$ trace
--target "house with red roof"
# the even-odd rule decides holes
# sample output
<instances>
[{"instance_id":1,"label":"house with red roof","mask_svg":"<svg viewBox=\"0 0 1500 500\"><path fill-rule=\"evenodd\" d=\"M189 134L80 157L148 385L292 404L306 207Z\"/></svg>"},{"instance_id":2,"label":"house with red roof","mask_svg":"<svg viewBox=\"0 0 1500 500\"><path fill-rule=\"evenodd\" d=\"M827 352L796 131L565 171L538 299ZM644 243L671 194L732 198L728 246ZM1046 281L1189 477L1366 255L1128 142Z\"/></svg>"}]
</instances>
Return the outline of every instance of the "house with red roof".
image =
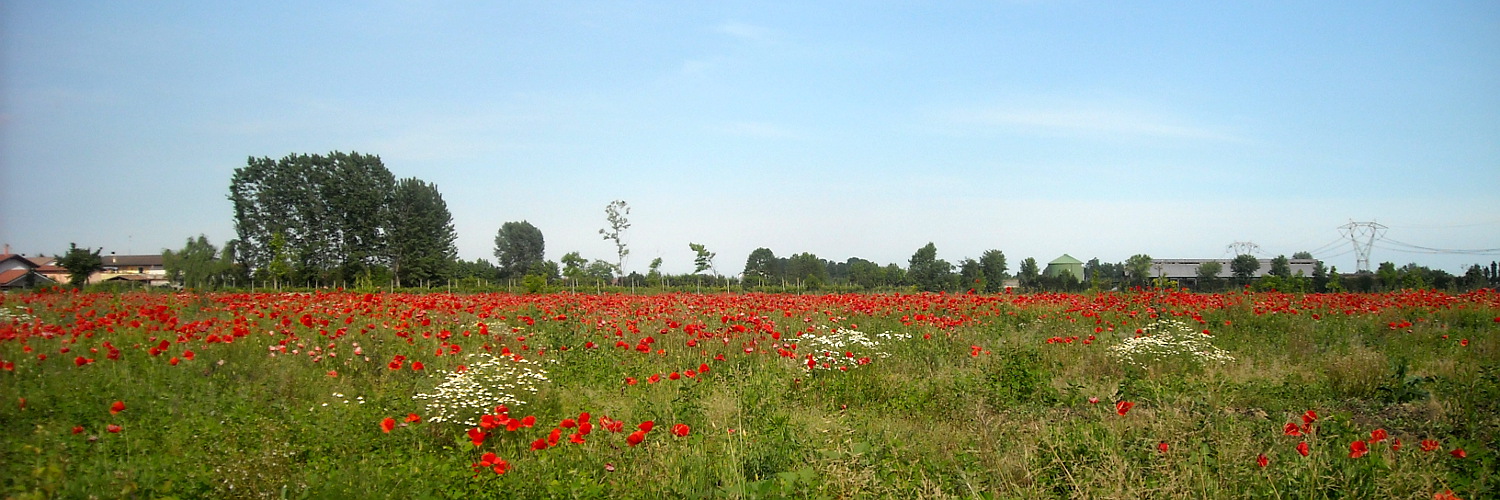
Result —
<instances>
[{"instance_id":1,"label":"house with red roof","mask_svg":"<svg viewBox=\"0 0 1500 500\"><path fill-rule=\"evenodd\" d=\"M38 269L42 267L30 258L20 255L7 252L0 255L0 289L9 289L28 288L55 285L56 281L38 272Z\"/></svg>"}]
</instances>

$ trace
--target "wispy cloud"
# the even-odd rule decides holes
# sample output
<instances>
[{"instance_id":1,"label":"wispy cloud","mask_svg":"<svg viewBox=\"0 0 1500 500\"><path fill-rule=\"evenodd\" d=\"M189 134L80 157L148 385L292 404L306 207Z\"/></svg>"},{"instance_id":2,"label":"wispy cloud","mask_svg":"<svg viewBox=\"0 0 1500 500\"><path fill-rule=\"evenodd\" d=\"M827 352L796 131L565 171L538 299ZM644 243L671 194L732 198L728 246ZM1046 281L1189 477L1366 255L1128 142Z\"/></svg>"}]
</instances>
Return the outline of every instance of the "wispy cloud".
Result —
<instances>
[{"instance_id":1,"label":"wispy cloud","mask_svg":"<svg viewBox=\"0 0 1500 500\"><path fill-rule=\"evenodd\" d=\"M976 128L1005 130L1025 133L1056 134L1107 137L1150 137L1170 139L1229 142L1248 142L1245 138L1218 129L1192 124L1182 120L1147 112L1112 109L1105 107L1063 107L999 107L975 110L964 110L947 113L946 120L950 125L968 129Z\"/></svg>"}]
</instances>

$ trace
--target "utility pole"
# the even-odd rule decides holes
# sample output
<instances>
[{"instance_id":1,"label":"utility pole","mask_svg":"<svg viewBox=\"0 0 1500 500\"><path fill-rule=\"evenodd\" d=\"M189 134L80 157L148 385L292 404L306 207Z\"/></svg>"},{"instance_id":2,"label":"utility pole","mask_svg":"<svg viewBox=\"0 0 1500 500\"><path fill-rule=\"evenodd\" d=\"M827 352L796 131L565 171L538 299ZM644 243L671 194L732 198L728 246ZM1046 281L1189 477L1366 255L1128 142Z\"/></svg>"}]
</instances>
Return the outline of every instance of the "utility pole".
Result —
<instances>
[{"instance_id":1,"label":"utility pole","mask_svg":"<svg viewBox=\"0 0 1500 500\"><path fill-rule=\"evenodd\" d=\"M1384 235L1387 227L1375 222L1355 222L1351 220L1348 224L1339 227L1341 235L1350 239L1357 257L1356 272L1370 272L1370 255L1374 240Z\"/></svg>"}]
</instances>

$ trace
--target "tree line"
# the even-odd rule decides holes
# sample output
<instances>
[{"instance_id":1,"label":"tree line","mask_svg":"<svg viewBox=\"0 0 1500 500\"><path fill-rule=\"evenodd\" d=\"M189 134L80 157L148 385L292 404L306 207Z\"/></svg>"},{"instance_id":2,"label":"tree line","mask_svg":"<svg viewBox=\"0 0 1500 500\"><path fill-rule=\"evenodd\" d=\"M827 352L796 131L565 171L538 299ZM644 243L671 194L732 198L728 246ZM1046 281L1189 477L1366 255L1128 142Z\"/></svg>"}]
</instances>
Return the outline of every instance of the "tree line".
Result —
<instances>
[{"instance_id":1,"label":"tree line","mask_svg":"<svg viewBox=\"0 0 1500 500\"><path fill-rule=\"evenodd\" d=\"M1082 274L1044 272L1036 258L1024 258L1012 275L1004 252L994 248L953 263L939 258L933 242L917 249L906 262L881 264L857 257L831 261L808 252L779 256L767 247L753 250L738 275L721 275L715 254L704 243L687 243L695 256L692 274L670 275L661 272L662 258L652 260L645 273L623 269L630 251L623 237L631 226L629 205L621 199L606 204L600 236L615 246L614 258L586 258L574 250L557 261L546 260L543 231L525 220L502 222L494 238L493 261L483 258L467 261L457 258L453 220L437 186L413 177L397 179L376 155L335 152L325 155L293 154L278 159L252 157L231 176L229 193L236 237L217 249L204 235L189 239L181 249L163 251L163 261L173 283L194 288L265 286L427 287L457 284L519 286L532 292L561 287L682 287L753 290L911 291L997 293L1012 285L1024 291L1072 291L1181 286L1152 275L1152 257L1140 253L1116 264L1093 258L1082 266ZM1263 278L1251 279L1261 264L1253 255L1239 255L1229 263L1231 278L1222 278L1222 263L1204 262L1190 286L1195 291L1215 292L1247 286L1296 292L1379 291L1407 288L1469 289L1500 284L1500 267L1474 264L1462 277L1412 264L1400 267L1383 262L1376 272L1344 276L1318 262L1309 277L1291 271L1287 257L1278 255ZM75 285L98 267L98 251L74 246L58 263L73 271ZM1293 259L1313 258L1301 251Z\"/></svg>"}]
</instances>

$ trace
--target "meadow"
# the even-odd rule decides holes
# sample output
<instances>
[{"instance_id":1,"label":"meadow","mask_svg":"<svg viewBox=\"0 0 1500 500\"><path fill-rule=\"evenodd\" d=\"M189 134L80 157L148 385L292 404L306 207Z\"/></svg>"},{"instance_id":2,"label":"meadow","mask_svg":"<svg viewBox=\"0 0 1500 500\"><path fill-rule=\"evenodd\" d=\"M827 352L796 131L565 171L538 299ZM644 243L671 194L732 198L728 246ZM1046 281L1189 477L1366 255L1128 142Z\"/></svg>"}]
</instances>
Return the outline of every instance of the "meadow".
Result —
<instances>
[{"instance_id":1,"label":"meadow","mask_svg":"<svg viewBox=\"0 0 1500 500\"><path fill-rule=\"evenodd\" d=\"M1154 290L1089 294L499 294L311 292L299 293L87 293L58 289L3 295L0 310L0 490L6 498L701 498L1496 498L1496 440L1500 423L1500 294L1486 289L1461 295L1416 291L1381 294L1188 293Z\"/></svg>"}]
</instances>

